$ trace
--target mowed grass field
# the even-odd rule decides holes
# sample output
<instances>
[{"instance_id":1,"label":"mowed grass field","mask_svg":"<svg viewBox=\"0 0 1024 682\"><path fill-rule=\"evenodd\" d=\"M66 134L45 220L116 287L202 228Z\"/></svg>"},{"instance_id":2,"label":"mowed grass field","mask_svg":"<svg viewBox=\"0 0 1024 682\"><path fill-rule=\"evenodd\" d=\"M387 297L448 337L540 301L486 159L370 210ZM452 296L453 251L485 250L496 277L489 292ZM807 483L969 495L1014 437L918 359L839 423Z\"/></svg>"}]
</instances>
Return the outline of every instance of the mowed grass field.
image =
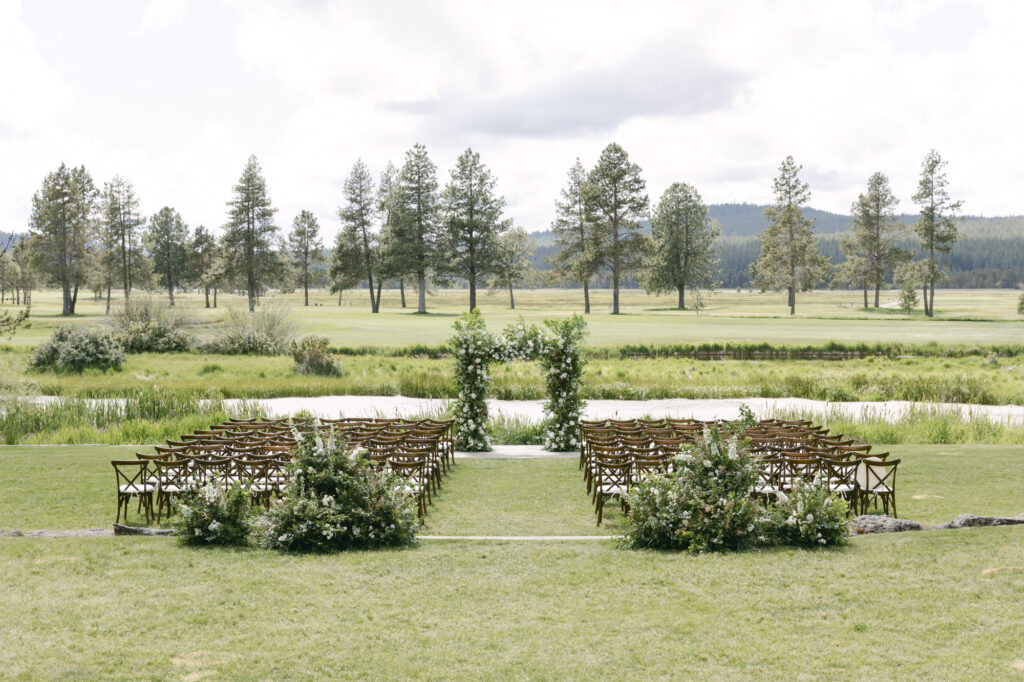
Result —
<instances>
[{"instance_id":1,"label":"mowed grass field","mask_svg":"<svg viewBox=\"0 0 1024 682\"><path fill-rule=\"evenodd\" d=\"M783 549L705 556L623 550L612 541L539 542L429 541L409 550L294 557L261 550L185 549L168 538L0 538L0 608L4 612L0 661L6 678L294 678L391 679L768 678L821 677L832 679L896 678L1012 679L1024 665L1020 595L1024 589L1024 526L854 538L846 548L814 551ZM617 512L598 530L574 458L534 460L460 459L428 516L425 532L436 534L613 534L622 527ZM127 453L125 448L13 448L0 448L0 528L75 528L107 525L112 521L114 482L108 459ZM893 446L900 458L900 516L938 523L962 511L1009 513L1024 510L1019 477L1022 448Z\"/></svg>"},{"instance_id":2,"label":"mowed grass field","mask_svg":"<svg viewBox=\"0 0 1024 682\"><path fill-rule=\"evenodd\" d=\"M908 317L894 308L864 310L861 292L817 291L799 295L796 317L789 317L784 294L719 291L708 296L708 307L698 315L691 311L676 311L674 296L649 296L638 290L621 291L622 315L611 316L611 291L592 291L592 314L587 317L590 347L636 343L767 342L778 344L823 344L830 341L884 343L1018 344L1024 337L1024 318L1016 314L1017 292L1010 290L945 290L936 292L936 319L926 320L920 312ZM336 295L314 291L309 308L302 307L301 293L269 297L266 302L280 301L294 309L297 333L327 336L332 345L398 347L414 344L441 344L451 336L453 320L468 308L468 293L463 290L439 290L428 296L428 315L415 315L415 292L407 291L408 309L401 308L398 291L383 292L381 314L370 314L366 291L347 291L339 308ZM523 318L530 323L583 311L581 290L552 289L516 291L517 310L509 310L506 293L483 293L477 301L492 331ZM60 292L48 290L34 293L31 328L19 331L5 343L34 346L47 338L61 324L103 324L105 304L80 291L77 315L71 319L60 316ZM224 317L226 306L245 306L244 296L221 294L218 309L205 309L200 294L176 294L177 305L194 317L198 336L210 336ZM897 292L884 293L883 305L894 303Z\"/></svg>"}]
</instances>

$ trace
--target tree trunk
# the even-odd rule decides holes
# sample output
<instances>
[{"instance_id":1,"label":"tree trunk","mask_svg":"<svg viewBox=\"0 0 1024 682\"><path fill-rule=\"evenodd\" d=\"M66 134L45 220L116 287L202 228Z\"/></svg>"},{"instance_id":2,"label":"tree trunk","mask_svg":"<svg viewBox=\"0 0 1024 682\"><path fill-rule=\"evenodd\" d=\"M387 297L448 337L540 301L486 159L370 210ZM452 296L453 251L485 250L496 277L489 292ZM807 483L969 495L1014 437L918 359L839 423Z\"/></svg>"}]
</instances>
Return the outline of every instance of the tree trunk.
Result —
<instances>
[{"instance_id":1,"label":"tree trunk","mask_svg":"<svg viewBox=\"0 0 1024 682\"><path fill-rule=\"evenodd\" d=\"M62 285L62 316L67 316L73 314L71 303L70 284L65 281Z\"/></svg>"},{"instance_id":2,"label":"tree trunk","mask_svg":"<svg viewBox=\"0 0 1024 682\"><path fill-rule=\"evenodd\" d=\"M70 310L71 314L75 314L77 302L78 289L78 285L76 284L73 289L73 293L72 294L70 304Z\"/></svg>"},{"instance_id":3,"label":"tree trunk","mask_svg":"<svg viewBox=\"0 0 1024 682\"><path fill-rule=\"evenodd\" d=\"M169 277L168 283L169 307L175 307L174 294L174 289L173 282Z\"/></svg>"},{"instance_id":4,"label":"tree trunk","mask_svg":"<svg viewBox=\"0 0 1024 682\"><path fill-rule=\"evenodd\" d=\"M589 281L584 281L583 284L584 296L585 310L585 314L589 314L591 312L590 308Z\"/></svg>"},{"instance_id":5,"label":"tree trunk","mask_svg":"<svg viewBox=\"0 0 1024 682\"><path fill-rule=\"evenodd\" d=\"M930 289L928 309L928 317L934 317L934 300L935 286L934 281L930 284Z\"/></svg>"},{"instance_id":6,"label":"tree trunk","mask_svg":"<svg viewBox=\"0 0 1024 682\"><path fill-rule=\"evenodd\" d=\"M376 301L374 305L374 312L379 312L380 308L381 295L383 280L379 279L377 283L377 288ZM371 294L372 296L372 289Z\"/></svg>"},{"instance_id":7,"label":"tree trunk","mask_svg":"<svg viewBox=\"0 0 1024 682\"><path fill-rule=\"evenodd\" d=\"M342 303L342 298L343 290L339 288L338 294L338 298L337 305L340 307Z\"/></svg>"},{"instance_id":8,"label":"tree trunk","mask_svg":"<svg viewBox=\"0 0 1024 682\"><path fill-rule=\"evenodd\" d=\"M111 302L111 287L108 283L106 295L106 309L105 314L108 315L110 314Z\"/></svg>"},{"instance_id":9,"label":"tree trunk","mask_svg":"<svg viewBox=\"0 0 1024 682\"><path fill-rule=\"evenodd\" d=\"M790 314L795 316L795 287L791 285L788 289L788 301L790 309Z\"/></svg>"},{"instance_id":10,"label":"tree trunk","mask_svg":"<svg viewBox=\"0 0 1024 682\"><path fill-rule=\"evenodd\" d=\"M304 306L309 307L309 295L308 276L304 278Z\"/></svg>"},{"instance_id":11,"label":"tree trunk","mask_svg":"<svg viewBox=\"0 0 1024 682\"><path fill-rule=\"evenodd\" d=\"M371 313L378 313L379 309L378 300L375 299L373 282L372 278L372 274L367 273L369 274L368 283L368 288L370 297L371 307Z\"/></svg>"},{"instance_id":12,"label":"tree trunk","mask_svg":"<svg viewBox=\"0 0 1024 682\"><path fill-rule=\"evenodd\" d=\"M679 310L685 310L685 286L681 285L678 288L678 301L677 306Z\"/></svg>"},{"instance_id":13,"label":"tree trunk","mask_svg":"<svg viewBox=\"0 0 1024 682\"><path fill-rule=\"evenodd\" d=\"M426 286L425 271L420 270L417 274L418 292L418 302L417 313L426 313L426 301L425 303Z\"/></svg>"},{"instance_id":14,"label":"tree trunk","mask_svg":"<svg viewBox=\"0 0 1024 682\"><path fill-rule=\"evenodd\" d=\"M213 303L213 308L216 309L217 307L217 300L218 288L214 286L213 294L214 292Z\"/></svg>"},{"instance_id":15,"label":"tree trunk","mask_svg":"<svg viewBox=\"0 0 1024 682\"><path fill-rule=\"evenodd\" d=\"M863 293L864 301L863 306L866 310L869 306L868 289L866 281L865 281L863 289Z\"/></svg>"},{"instance_id":16,"label":"tree trunk","mask_svg":"<svg viewBox=\"0 0 1024 682\"><path fill-rule=\"evenodd\" d=\"M880 308L880 282L876 280L874 294L874 306L876 309Z\"/></svg>"},{"instance_id":17,"label":"tree trunk","mask_svg":"<svg viewBox=\"0 0 1024 682\"><path fill-rule=\"evenodd\" d=\"M510 284L508 288L509 289L510 299L510 309L514 310L515 308L515 303L513 289L512 285Z\"/></svg>"},{"instance_id":18,"label":"tree trunk","mask_svg":"<svg viewBox=\"0 0 1024 682\"><path fill-rule=\"evenodd\" d=\"M401 306L404 310L407 307L404 286L404 278L399 278L400 291L401 299Z\"/></svg>"},{"instance_id":19,"label":"tree trunk","mask_svg":"<svg viewBox=\"0 0 1024 682\"><path fill-rule=\"evenodd\" d=\"M469 282L469 311L472 312L476 307L476 279L474 273L470 273Z\"/></svg>"},{"instance_id":20,"label":"tree trunk","mask_svg":"<svg viewBox=\"0 0 1024 682\"><path fill-rule=\"evenodd\" d=\"M928 286L926 282L922 287L922 301L925 315L929 317L928 296Z\"/></svg>"},{"instance_id":21,"label":"tree trunk","mask_svg":"<svg viewBox=\"0 0 1024 682\"><path fill-rule=\"evenodd\" d=\"M204 286L205 302L205 308L210 309L210 286Z\"/></svg>"}]
</instances>

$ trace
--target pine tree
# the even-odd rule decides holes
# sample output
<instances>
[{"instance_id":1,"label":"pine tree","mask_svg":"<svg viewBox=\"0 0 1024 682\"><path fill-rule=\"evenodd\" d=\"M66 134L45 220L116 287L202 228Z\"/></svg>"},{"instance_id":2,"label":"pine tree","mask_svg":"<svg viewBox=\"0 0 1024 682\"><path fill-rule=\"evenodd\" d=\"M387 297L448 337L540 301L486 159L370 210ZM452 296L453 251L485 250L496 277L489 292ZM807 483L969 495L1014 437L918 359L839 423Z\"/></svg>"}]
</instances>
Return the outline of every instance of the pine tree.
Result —
<instances>
[{"instance_id":1,"label":"pine tree","mask_svg":"<svg viewBox=\"0 0 1024 682\"><path fill-rule=\"evenodd\" d=\"M561 191L560 200L556 201L556 216L551 225L555 243L559 248L558 253L550 259L550 264L562 278L581 284L583 288L585 313L590 314L589 282L600 266L596 253L596 238L594 226L587 218L585 201L587 174L578 157L569 171L567 184Z\"/></svg>"},{"instance_id":2,"label":"pine tree","mask_svg":"<svg viewBox=\"0 0 1024 682\"><path fill-rule=\"evenodd\" d=\"M443 219L445 230L443 248L445 273L466 279L469 286L469 310L477 308L477 283L494 273L498 256L498 242L502 226L502 213L505 203L504 199L495 193L496 180L488 168L480 162L479 153L467 148L459 157L441 196Z\"/></svg>"},{"instance_id":3,"label":"pine tree","mask_svg":"<svg viewBox=\"0 0 1024 682\"><path fill-rule=\"evenodd\" d=\"M761 249L758 261L750 266L752 283L763 291L783 289L788 292L788 303L791 315L795 314L796 296L798 292L807 291L824 280L830 268L829 262L818 250L817 240L814 230L814 221L804 216L803 207L810 198L809 186L798 178L801 167L796 165L791 155L780 164L779 174L774 181L775 203L764 210L771 224L759 235Z\"/></svg>"},{"instance_id":4,"label":"pine tree","mask_svg":"<svg viewBox=\"0 0 1024 682\"><path fill-rule=\"evenodd\" d=\"M611 143L603 150L595 167L588 175L584 200L587 220L595 225L596 247L595 256L611 267L613 291L613 314L619 314L619 288L622 277L637 264L644 250L645 240L639 221L644 217L648 207L648 198L639 165L631 162L625 150L616 143Z\"/></svg>"},{"instance_id":5,"label":"pine tree","mask_svg":"<svg viewBox=\"0 0 1024 682\"><path fill-rule=\"evenodd\" d=\"M361 247L357 236L352 230L342 230L337 233L332 251L329 275L331 282L331 293L338 293L338 305L341 306L343 290L354 287L360 282L364 272L361 254Z\"/></svg>"},{"instance_id":6,"label":"pine tree","mask_svg":"<svg viewBox=\"0 0 1024 682\"><path fill-rule=\"evenodd\" d=\"M85 283L89 258L87 247L95 232L94 214L97 194L92 178L83 166L68 168L63 162L56 171L47 175L40 190L33 197L29 231L33 236L34 256L38 269L62 290L62 315L74 315L79 287Z\"/></svg>"},{"instance_id":7,"label":"pine tree","mask_svg":"<svg viewBox=\"0 0 1024 682\"><path fill-rule=\"evenodd\" d=\"M151 217L149 227L145 240L153 262L153 270L167 288L170 308L175 305L174 291L188 276L188 253L187 248L189 241L188 228L179 213L171 207L164 207Z\"/></svg>"},{"instance_id":8,"label":"pine tree","mask_svg":"<svg viewBox=\"0 0 1024 682\"><path fill-rule=\"evenodd\" d=\"M141 249L142 233L145 222L139 210L139 200L130 181L120 176L115 176L110 182L105 184L102 195L102 240L106 258L112 268L116 269L126 302L135 283L144 282L147 274Z\"/></svg>"},{"instance_id":9,"label":"pine tree","mask_svg":"<svg viewBox=\"0 0 1024 682\"><path fill-rule=\"evenodd\" d=\"M642 277L646 291L655 294L675 289L678 294L678 309L685 309L685 288L716 287L719 269L718 246L721 230L717 222L709 218L707 208L696 189L686 183L673 183L664 193L655 208L651 221L651 242Z\"/></svg>"},{"instance_id":10,"label":"pine tree","mask_svg":"<svg viewBox=\"0 0 1024 682\"><path fill-rule=\"evenodd\" d=\"M373 220L378 211L377 206L378 199L375 195L373 179L367 167L361 160L357 160L345 181L343 190L345 205L337 210L342 223L346 241L358 245L363 274L367 282L371 306L371 313L379 313L379 287L375 296L374 287L374 274L378 253L377 236L372 232Z\"/></svg>"},{"instance_id":11,"label":"pine tree","mask_svg":"<svg viewBox=\"0 0 1024 682\"><path fill-rule=\"evenodd\" d=\"M293 264L299 272L299 276L304 292L304 305L309 307L310 270L323 262L324 254L323 244L320 235L320 226L315 216L309 210L303 210L293 219L292 229L288 237L289 249Z\"/></svg>"},{"instance_id":12,"label":"pine tree","mask_svg":"<svg viewBox=\"0 0 1024 682\"><path fill-rule=\"evenodd\" d=\"M510 309L515 309L514 290L515 285L525 277L531 270L530 258L534 250L533 241L523 228L508 225L500 235L497 241L496 256L492 286L506 288L510 297Z\"/></svg>"},{"instance_id":13,"label":"pine tree","mask_svg":"<svg viewBox=\"0 0 1024 682\"><path fill-rule=\"evenodd\" d=\"M273 217L277 210L272 206L262 171L255 156L250 156L238 183L233 187L234 197L227 203L230 208L223 238L223 246L230 274L243 280L247 292L250 313L255 310L257 293L264 280L280 268L279 258L273 249L273 239L279 230L273 223Z\"/></svg>"},{"instance_id":14,"label":"pine tree","mask_svg":"<svg viewBox=\"0 0 1024 682\"><path fill-rule=\"evenodd\" d=\"M191 257L189 265L190 279L198 284L203 288L206 308L211 308L210 297L211 289L218 283L223 273L221 271L222 261L219 257L219 246L214 235L204 226L200 225L195 228L189 249Z\"/></svg>"},{"instance_id":15,"label":"pine tree","mask_svg":"<svg viewBox=\"0 0 1024 682\"><path fill-rule=\"evenodd\" d=\"M393 197L392 209L396 214L396 223L391 246L391 256L396 272L415 274L418 286L418 313L426 313L426 294L428 278L437 266L439 244L443 235L438 223L438 182L436 176L436 167L429 158L426 148L421 144L417 144L406 153L405 162L397 177L392 193Z\"/></svg>"},{"instance_id":16,"label":"pine tree","mask_svg":"<svg viewBox=\"0 0 1024 682\"><path fill-rule=\"evenodd\" d=\"M920 246L924 250L925 266L923 281L923 304L927 317L934 317L934 301L935 285L947 277L937 259L942 255L948 255L959 237L957 225L958 221L957 214L963 205L961 201L951 201L947 190L946 165L937 151L931 150L924 159L917 192L913 195L913 199L920 207L920 216L914 228L918 235Z\"/></svg>"},{"instance_id":17,"label":"pine tree","mask_svg":"<svg viewBox=\"0 0 1024 682\"><path fill-rule=\"evenodd\" d=\"M875 173L869 178L867 192L861 194L851 207L852 222L850 238L843 245L848 256L853 255L859 256L865 284L874 286L874 308L880 308L880 290L894 269L911 257L907 251L898 247L897 243L905 235L906 229L895 213L898 200L891 191L888 178L881 173Z\"/></svg>"}]
</instances>

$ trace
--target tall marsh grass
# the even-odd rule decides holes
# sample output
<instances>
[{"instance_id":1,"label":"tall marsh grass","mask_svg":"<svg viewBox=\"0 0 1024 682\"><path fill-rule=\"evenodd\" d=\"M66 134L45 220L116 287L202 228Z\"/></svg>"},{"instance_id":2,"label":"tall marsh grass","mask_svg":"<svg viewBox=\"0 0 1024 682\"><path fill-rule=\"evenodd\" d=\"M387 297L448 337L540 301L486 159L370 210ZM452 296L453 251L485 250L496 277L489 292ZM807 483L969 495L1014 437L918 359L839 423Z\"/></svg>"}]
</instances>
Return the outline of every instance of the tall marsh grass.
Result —
<instances>
[{"instance_id":1,"label":"tall marsh grass","mask_svg":"<svg viewBox=\"0 0 1024 682\"><path fill-rule=\"evenodd\" d=\"M191 391L165 391L155 388L148 390L137 390L123 399L111 400L98 400L67 398L41 403L31 399L11 398L0 401L0 438L7 444L37 443L58 444L91 443L122 444L161 442L240 414L250 414L257 412L252 405L244 404L238 409L227 410L220 396Z\"/></svg>"}]
</instances>

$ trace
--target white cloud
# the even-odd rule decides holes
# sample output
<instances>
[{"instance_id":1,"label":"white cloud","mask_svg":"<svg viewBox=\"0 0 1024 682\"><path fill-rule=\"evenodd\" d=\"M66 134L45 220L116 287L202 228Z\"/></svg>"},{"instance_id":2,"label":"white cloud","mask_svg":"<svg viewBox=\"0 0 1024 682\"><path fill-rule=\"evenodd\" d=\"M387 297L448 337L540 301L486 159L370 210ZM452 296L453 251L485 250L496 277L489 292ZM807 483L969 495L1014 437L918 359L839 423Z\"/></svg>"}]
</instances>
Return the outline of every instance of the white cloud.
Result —
<instances>
[{"instance_id":1,"label":"white cloud","mask_svg":"<svg viewBox=\"0 0 1024 682\"><path fill-rule=\"evenodd\" d=\"M35 44L61 17L38 14L27 27L17 3L0 5L0 56L17 67L0 71L0 85L19 96L0 98L0 147L22 166L0 170L3 219L23 225L32 189L61 160L87 165L101 181L116 172L134 179L148 212L172 203L193 223L220 225L231 186L250 152L259 155L283 226L301 209L313 209L328 232L335 231L341 181L358 157L376 172L418 141L427 144L443 184L458 153L472 145L496 174L511 216L529 229L545 229L567 169L578 155L589 166L608 142L618 140L644 169L652 201L674 180L694 183L707 201L770 201L771 181L782 158L791 153L802 164L817 207L845 212L874 170L887 172L908 211L922 156L934 146L950 161L951 190L968 211L990 214L1024 212L1016 190L1024 180L1019 117L1024 98L1017 84L1024 51L1019 40L1024 8L1019 2L819 2L523 2L485 5L461 0L441 3L291 2L256 0L194 4L169 0L147 4L141 20L133 2L112 8L146 36L121 35L105 17L79 16L87 25L41 52ZM162 78L115 111L122 125L104 125L108 96L83 75L79 57L91 54L97 41Z\"/></svg>"}]
</instances>

